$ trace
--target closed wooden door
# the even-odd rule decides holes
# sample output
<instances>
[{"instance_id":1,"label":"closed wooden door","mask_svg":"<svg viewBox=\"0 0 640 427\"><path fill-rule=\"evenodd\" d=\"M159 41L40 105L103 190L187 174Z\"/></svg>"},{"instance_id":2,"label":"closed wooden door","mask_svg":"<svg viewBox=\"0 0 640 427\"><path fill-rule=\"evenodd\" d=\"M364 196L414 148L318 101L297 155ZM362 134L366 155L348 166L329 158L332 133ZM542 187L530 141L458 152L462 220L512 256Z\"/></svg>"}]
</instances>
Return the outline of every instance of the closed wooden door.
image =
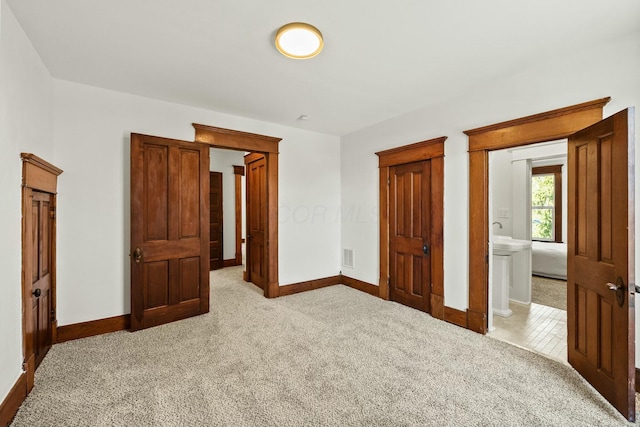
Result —
<instances>
[{"instance_id":1,"label":"closed wooden door","mask_svg":"<svg viewBox=\"0 0 640 427\"><path fill-rule=\"evenodd\" d=\"M632 422L635 417L635 384L634 261L634 212L633 131L629 131L629 126L633 121L633 110L625 110L569 137L568 146L569 173L568 190L568 291L567 307L568 329L568 358L571 365L626 417Z\"/></svg>"},{"instance_id":2,"label":"closed wooden door","mask_svg":"<svg viewBox=\"0 0 640 427\"><path fill-rule=\"evenodd\" d=\"M247 177L246 182L247 188L246 192L247 198L246 211L247 219L247 279L260 287L264 289L267 280L266 239L267 207L267 187L266 183L267 175L266 160L264 155L253 153L245 157L245 162L247 170Z\"/></svg>"},{"instance_id":3,"label":"closed wooden door","mask_svg":"<svg viewBox=\"0 0 640 427\"><path fill-rule=\"evenodd\" d=\"M210 191L209 195L210 203L210 243L209 241L210 262L209 269L212 270L223 268L224 255L223 254L223 204L222 199L223 195L222 184L223 174L219 172L210 172Z\"/></svg>"},{"instance_id":4,"label":"closed wooden door","mask_svg":"<svg viewBox=\"0 0 640 427\"><path fill-rule=\"evenodd\" d=\"M32 302L33 350L35 358L35 367L39 366L52 344L52 323L54 319L52 300L52 226L54 217L53 202L53 194L36 191L31 191L30 228L31 243L30 247L31 267L32 271L31 276L32 280L31 289Z\"/></svg>"},{"instance_id":5,"label":"closed wooden door","mask_svg":"<svg viewBox=\"0 0 640 427\"><path fill-rule=\"evenodd\" d=\"M136 134L131 134L131 329L137 330L209 312L209 147L201 144Z\"/></svg>"},{"instance_id":6,"label":"closed wooden door","mask_svg":"<svg viewBox=\"0 0 640 427\"><path fill-rule=\"evenodd\" d=\"M426 312L430 312L430 293L431 273L429 239L431 234L430 225L431 208L430 204L431 170L429 160L396 166L390 168L389 215L389 235L390 299Z\"/></svg>"}]
</instances>

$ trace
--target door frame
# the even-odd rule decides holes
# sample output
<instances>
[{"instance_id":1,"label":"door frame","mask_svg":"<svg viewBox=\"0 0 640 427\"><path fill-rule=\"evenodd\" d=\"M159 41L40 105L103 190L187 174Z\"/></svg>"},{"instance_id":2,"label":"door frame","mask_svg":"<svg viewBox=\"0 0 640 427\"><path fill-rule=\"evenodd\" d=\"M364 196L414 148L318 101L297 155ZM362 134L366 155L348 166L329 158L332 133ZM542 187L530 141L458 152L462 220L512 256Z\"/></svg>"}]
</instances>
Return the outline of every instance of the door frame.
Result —
<instances>
[{"instance_id":1,"label":"door frame","mask_svg":"<svg viewBox=\"0 0 640 427\"><path fill-rule=\"evenodd\" d=\"M491 125L464 131L468 137L469 181L469 232L469 249L468 290L469 294L467 314L468 323L467 328L486 335L488 326L488 289L489 285L488 268L489 249L488 244L489 235L488 214L488 160L490 151L523 146L531 144L567 138L570 135L603 119L603 107L611 100L610 96L567 107Z\"/></svg>"},{"instance_id":2,"label":"door frame","mask_svg":"<svg viewBox=\"0 0 640 427\"><path fill-rule=\"evenodd\" d=\"M64 171L31 153L21 153L22 167L22 275L21 279L22 313L23 367L26 372L27 380L27 395L32 389L34 384L35 364L35 357L31 335L34 329L31 297L32 271L32 265L31 252L32 248L31 229L31 195L33 190L52 194L52 200L51 249L51 261L50 274L51 280L50 295L53 314L51 322L51 344L57 343L56 278L57 267L56 258L56 235L57 177Z\"/></svg>"},{"instance_id":3,"label":"door frame","mask_svg":"<svg viewBox=\"0 0 640 427\"><path fill-rule=\"evenodd\" d=\"M389 282L390 278L389 251L389 232L390 228L389 217L389 196L390 168L398 165L427 160L431 160L431 210L432 214L431 223L431 289L430 294L431 316L444 320L444 274L443 251L444 177L444 143L447 137L440 137L382 151L374 153L379 156L379 210L380 240L379 263L380 267L379 286L379 297L389 301Z\"/></svg>"},{"instance_id":4,"label":"door frame","mask_svg":"<svg viewBox=\"0 0 640 427\"><path fill-rule=\"evenodd\" d=\"M265 154L267 166L267 203L268 207L267 220L266 263L267 273L267 282L264 288L264 296L268 298L275 298L279 296L278 262L278 158L280 138L193 123L195 131L195 142L207 144L215 148L223 148Z\"/></svg>"}]
</instances>

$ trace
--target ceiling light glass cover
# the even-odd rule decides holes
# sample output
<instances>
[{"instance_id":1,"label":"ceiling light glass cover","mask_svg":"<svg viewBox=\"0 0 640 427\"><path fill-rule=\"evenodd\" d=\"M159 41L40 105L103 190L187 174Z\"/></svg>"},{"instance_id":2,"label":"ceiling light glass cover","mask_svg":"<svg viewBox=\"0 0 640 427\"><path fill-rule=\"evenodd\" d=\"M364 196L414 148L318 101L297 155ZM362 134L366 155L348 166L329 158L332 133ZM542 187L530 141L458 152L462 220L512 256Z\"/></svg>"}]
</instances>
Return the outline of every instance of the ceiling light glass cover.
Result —
<instances>
[{"instance_id":1,"label":"ceiling light glass cover","mask_svg":"<svg viewBox=\"0 0 640 427\"><path fill-rule=\"evenodd\" d=\"M313 26L305 23L296 22L283 25L277 32L275 42L276 48L284 55L290 58L299 59L304 59L311 58L319 54L323 48L323 38L321 32Z\"/></svg>"}]
</instances>

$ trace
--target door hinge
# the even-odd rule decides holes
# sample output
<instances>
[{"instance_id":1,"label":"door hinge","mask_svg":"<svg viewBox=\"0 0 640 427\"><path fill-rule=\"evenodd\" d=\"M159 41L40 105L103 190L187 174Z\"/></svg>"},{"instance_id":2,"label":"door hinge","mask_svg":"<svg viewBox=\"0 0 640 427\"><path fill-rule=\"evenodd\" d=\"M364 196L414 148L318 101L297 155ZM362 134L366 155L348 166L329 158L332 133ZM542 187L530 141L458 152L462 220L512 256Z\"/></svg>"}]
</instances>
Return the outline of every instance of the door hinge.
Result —
<instances>
[{"instance_id":1,"label":"door hinge","mask_svg":"<svg viewBox=\"0 0 640 427\"><path fill-rule=\"evenodd\" d=\"M387 285L390 285L390 277L388 277L387 280Z\"/></svg>"},{"instance_id":2,"label":"door hinge","mask_svg":"<svg viewBox=\"0 0 640 427\"><path fill-rule=\"evenodd\" d=\"M486 255L485 257L485 261L488 265L489 259L489 255Z\"/></svg>"},{"instance_id":3,"label":"door hinge","mask_svg":"<svg viewBox=\"0 0 640 427\"><path fill-rule=\"evenodd\" d=\"M50 208L50 219L55 219L56 217L56 207L54 206Z\"/></svg>"},{"instance_id":4,"label":"door hinge","mask_svg":"<svg viewBox=\"0 0 640 427\"><path fill-rule=\"evenodd\" d=\"M51 320L52 322L56 320L55 311L55 309L52 309L51 312Z\"/></svg>"},{"instance_id":5,"label":"door hinge","mask_svg":"<svg viewBox=\"0 0 640 427\"><path fill-rule=\"evenodd\" d=\"M387 185L390 185L391 181L390 177L388 177L387 180Z\"/></svg>"}]
</instances>

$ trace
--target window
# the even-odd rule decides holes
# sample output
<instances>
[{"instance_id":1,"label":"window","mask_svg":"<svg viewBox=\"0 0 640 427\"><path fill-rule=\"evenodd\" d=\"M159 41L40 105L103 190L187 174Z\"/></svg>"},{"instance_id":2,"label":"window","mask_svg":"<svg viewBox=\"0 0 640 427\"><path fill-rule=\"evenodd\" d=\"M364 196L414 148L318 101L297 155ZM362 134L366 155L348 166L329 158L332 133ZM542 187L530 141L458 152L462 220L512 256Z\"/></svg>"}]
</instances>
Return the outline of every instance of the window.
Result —
<instances>
[{"instance_id":1,"label":"window","mask_svg":"<svg viewBox=\"0 0 640 427\"><path fill-rule=\"evenodd\" d=\"M532 168L532 177L531 220L532 240L562 242L562 175L561 171L562 165L555 165L551 166L537 167Z\"/></svg>"}]
</instances>

